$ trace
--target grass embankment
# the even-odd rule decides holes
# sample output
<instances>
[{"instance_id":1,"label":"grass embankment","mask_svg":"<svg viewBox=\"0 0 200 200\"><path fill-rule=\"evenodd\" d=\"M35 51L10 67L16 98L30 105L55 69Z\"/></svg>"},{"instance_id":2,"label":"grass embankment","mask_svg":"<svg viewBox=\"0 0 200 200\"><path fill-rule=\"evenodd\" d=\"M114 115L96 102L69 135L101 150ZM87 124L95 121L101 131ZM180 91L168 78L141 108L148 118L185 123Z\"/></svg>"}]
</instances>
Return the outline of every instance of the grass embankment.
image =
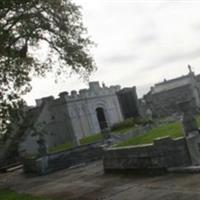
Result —
<instances>
[{"instance_id":1,"label":"grass embankment","mask_svg":"<svg viewBox=\"0 0 200 200\"><path fill-rule=\"evenodd\" d=\"M103 137L101 133L97 133L99 134L95 134L85 137L81 138L80 140L80 144L82 145L87 144L94 143L103 139ZM68 149L73 148L73 144L69 143L65 143L65 144L58 145L54 147L48 149L49 153L55 153L67 150Z\"/></svg>"},{"instance_id":2,"label":"grass embankment","mask_svg":"<svg viewBox=\"0 0 200 200\"><path fill-rule=\"evenodd\" d=\"M46 198L40 197L34 197L30 195L24 194L19 194L15 192L11 191L7 189L1 189L0 192L0 200L51 200Z\"/></svg>"},{"instance_id":3,"label":"grass embankment","mask_svg":"<svg viewBox=\"0 0 200 200\"><path fill-rule=\"evenodd\" d=\"M175 138L183 136L182 130L182 126L180 122L176 122L174 123L168 124L160 126L161 127L153 128L153 129L146 132L145 134L131 138L129 140L122 142L119 143L115 146L119 147L124 146L138 145L145 144L149 144L153 143L154 139L168 136L172 138ZM200 116L198 116L197 119L198 124L200 127Z\"/></svg>"},{"instance_id":4,"label":"grass embankment","mask_svg":"<svg viewBox=\"0 0 200 200\"><path fill-rule=\"evenodd\" d=\"M128 140L120 143L116 145L117 147L122 146L138 145L143 144L148 144L153 143L154 139L162 137L169 136L173 138L175 138L183 136L182 131L181 123L177 122L175 123L173 123L160 126L161 127L154 128L146 132L145 134L131 138Z\"/></svg>"},{"instance_id":5,"label":"grass embankment","mask_svg":"<svg viewBox=\"0 0 200 200\"><path fill-rule=\"evenodd\" d=\"M99 134L96 134L84 137L80 139L80 143L81 145L93 143L99 141L103 139L103 135L101 133L97 133Z\"/></svg>"},{"instance_id":6,"label":"grass embankment","mask_svg":"<svg viewBox=\"0 0 200 200\"><path fill-rule=\"evenodd\" d=\"M74 146L70 143L64 143L66 144L62 144L54 147L49 148L48 152L49 150L49 153L55 153L60 152L71 148Z\"/></svg>"}]
</instances>

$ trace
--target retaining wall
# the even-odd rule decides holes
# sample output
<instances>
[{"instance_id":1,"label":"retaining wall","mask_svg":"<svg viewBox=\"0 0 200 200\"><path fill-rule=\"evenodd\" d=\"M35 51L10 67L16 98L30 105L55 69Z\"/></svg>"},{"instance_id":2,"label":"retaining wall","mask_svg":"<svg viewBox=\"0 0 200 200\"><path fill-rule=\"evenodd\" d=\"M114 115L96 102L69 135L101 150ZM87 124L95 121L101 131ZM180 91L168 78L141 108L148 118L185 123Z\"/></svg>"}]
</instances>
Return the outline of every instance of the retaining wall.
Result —
<instances>
[{"instance_id":1,"label":"retaining wall","mask_svg":"<svg viewBox=\"0 0 200 200\"><path fill-rule=\"evenodd\" d=\"M87 144L89 145L85 145L68 150L62 152L51 154L48 155L40 158L34 159L24 159L23 163L24 167L24 172L29 173L35 173L39 175L43 175L46 174L62 169L67 168L84 163L85 163L97 160L102 158L103 154L103 149L98 145L100 144Z\"/></svg>"},{"instance_id":2,"label":"retaining wall","mask_svg":"<svg viewBox=\"0 0 200 200\"><path fill-rule=\"evenodd\" d=\"M106 149L104 152L104 157L103 161L104 167L105 172L124 171L131 170L144 173L160 171L164 171L170 167L187 166L191 165L191 161L189 153L187 147L185 138L171 139L169 136L164 138L155 140L153 144L148 145L136 146L123 147Z\"/></svg>"}]
</instances>

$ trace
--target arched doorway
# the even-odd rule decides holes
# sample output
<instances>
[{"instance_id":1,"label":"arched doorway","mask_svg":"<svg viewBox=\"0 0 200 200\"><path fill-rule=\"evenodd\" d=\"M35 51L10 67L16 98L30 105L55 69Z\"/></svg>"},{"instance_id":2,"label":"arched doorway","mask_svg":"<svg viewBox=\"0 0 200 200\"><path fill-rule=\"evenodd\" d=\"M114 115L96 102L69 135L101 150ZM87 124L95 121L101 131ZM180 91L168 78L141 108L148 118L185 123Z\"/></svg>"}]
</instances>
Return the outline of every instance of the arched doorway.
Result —
<instances>
[{"instance_id":1,"label":"arched doorway","mask_svg":"<svg viewBox=\"0 0 200 200\"><path fill-rule=\"evenodd\" d=\"M100 107L96 109L97 118L99 123L100 129L103 130L106 128L108 128L108 126L105 115L104 110L102 107Z\"/></svg>"}]
</instances>

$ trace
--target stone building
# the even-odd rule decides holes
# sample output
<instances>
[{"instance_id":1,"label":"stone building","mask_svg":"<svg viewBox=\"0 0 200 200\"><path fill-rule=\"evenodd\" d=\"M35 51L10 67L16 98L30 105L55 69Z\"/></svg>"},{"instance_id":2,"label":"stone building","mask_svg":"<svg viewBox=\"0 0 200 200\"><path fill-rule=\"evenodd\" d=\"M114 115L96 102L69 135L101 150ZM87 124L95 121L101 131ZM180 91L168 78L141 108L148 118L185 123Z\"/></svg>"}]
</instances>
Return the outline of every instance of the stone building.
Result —
<instances>
[{"instance_id":1,"label":"stone building","mask_svg":"<svg viewBox=\"0 0 200 200\"><path fill-rule=\"evenodd\" d=\"M147 107L151 109L154 117L159 117L168 116L172 114L177 112L179 110L178 105L179 102L189 99L194 98L196 107L200 108L200 75L196 76L189 66L189 72L187 75L183 76L173 79L169 80L165 80L162 82L154 85L149 92L145 95L144 95L143 99Z\"/></svg>"},{"instance_id":2,"label":"stone building","mask_svg":"<svg viewBox=\"0 0 200 200\"><path fill-rule=\"evenodd\" d=\"M111 126L116 123L123 121L123 118L120 107L116 92L120 90L120 86L116 86L106 87L104 83L102 87L101 87L98 82L89 82L89 89L84 89L79 91L79 93L76 91L72 91L70 95L66 92L59 93L59 98L55 99L52 96L36 100L37 106L29 111L29 115L33 113L30 118L31 124L26 130L24 134L23 141L20 145L20 149L21 151L25 150L29 153L34 153L38 147L37 142L38 138L38 134L34 134L34 132L42 133L48 146L51 147L67 142L70 142L76 144L78 143L80 138L101 132L101 130Z\"/></svg>"},{"instance_id":3,"label":"stone building","mask_svg":"<svg viewBox=\"0 0 200 200\"><path fill-rule=\"evenodd\" d=\"M124 119L132 118L141 116L140 115L140 113L139 104L136 91L136 87L133 87L129 88L125 88L117 92L117 94L119 101L122 112Z\"/></svg>"}]
</instances>

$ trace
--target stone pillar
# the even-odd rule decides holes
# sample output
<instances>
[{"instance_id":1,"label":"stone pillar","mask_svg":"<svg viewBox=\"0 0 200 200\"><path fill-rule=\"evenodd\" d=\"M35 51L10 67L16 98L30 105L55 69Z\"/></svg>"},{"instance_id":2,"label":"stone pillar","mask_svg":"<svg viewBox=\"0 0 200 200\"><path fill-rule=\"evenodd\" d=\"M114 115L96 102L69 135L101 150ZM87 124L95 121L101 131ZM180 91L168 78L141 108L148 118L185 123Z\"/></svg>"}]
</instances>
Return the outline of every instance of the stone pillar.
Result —
<instances>
[{"instance_id":1,"label":"stone pillar","mask_svg":"<svg viewBox=\"0 0 200 200\"><path fill-rule=\"evenodd\" d=\"M48 149L44 139L41 137L37 140L37 141L39 148L38 147L38 152L40 157L46 156L48 153Z\"/></svg>"},{"instance_id":2,"label":"stone pillar","mask_svg":"<svg viewBox=\"0 0 200 200\"><path fill-rule=\"evenodd\" d=\"M48 169L48 148L44 139L42 136L39 136L39 138L37 142L39 146L38 150L39 156L38 160L37 158L36 161L36 167L39 174L42 175L46 174Z\"/></svg>"},{"instance_id":3,"label":"stone pillar","mask_svg":"<svg viewBox=\"0 0 200 200\"><path fill-rule=\"evenodd\" d=\"M196 108L194 103L194 99L190 99L192 100L189 100L179 103L179 106L181 110L183 113L183 122L182 120L184 132L188 149L191 158L192 164L193 165L200 165L200 136L199 131L198 124L196 120Z\"/></svg>"}]
</instances>

